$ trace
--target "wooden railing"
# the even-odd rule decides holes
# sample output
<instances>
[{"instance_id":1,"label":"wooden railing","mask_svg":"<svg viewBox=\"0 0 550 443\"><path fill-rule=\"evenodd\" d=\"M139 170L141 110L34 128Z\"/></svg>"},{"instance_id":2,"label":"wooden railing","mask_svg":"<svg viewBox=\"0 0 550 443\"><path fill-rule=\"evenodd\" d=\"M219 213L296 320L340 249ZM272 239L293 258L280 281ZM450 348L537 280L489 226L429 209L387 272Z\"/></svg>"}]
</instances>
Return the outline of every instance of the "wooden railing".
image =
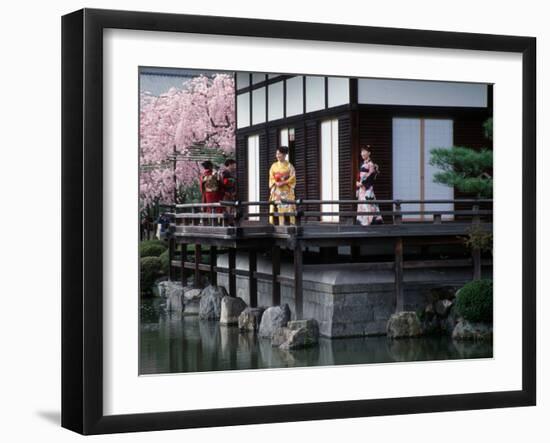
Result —
<instances>
[{"instance_id":1,"label":"wooden railing","mask_svg":"<svg viewBox=\"0 0 550 443\"><path fill-rule=\"evenodd\" d=\"M477 223L484 221L492 221L492 199L421 200L302 200L297 200L284 200L280 202L264 201L241 202L237 201L223 201L216 203L191 203L174 205L175 211L171 213L176 225L195 226L240 226L244 223L253 223L281 225L301 225L308 222L321 222L358 225L357 216L381 216L386 224L416 223L421 222L438 224L450 221L462 220ZM373 212L356 210L360 204L373 204L383 209ZM469 207L471 209L437 209L437 205ZM406 205L417 205L418 209L402 208ZM325 210L327 205L331 205L331 210ZM426 204L432 208L425 209ZM333 209L337 204L337 210Z\"/></svg>"}]
</instances>

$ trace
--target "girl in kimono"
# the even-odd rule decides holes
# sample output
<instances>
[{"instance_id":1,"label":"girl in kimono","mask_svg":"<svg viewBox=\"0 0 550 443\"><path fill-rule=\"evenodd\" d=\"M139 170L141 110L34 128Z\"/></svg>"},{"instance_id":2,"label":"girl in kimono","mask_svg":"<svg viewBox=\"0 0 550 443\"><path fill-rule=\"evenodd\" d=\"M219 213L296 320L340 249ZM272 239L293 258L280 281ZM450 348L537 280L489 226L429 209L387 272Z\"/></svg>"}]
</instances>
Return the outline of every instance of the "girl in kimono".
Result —
<instances>
[{"instance_id":1,"label":"girl in kimono","mask_svg":"<svg viewBox=\"0 0 550 443\"><path fill-rule=\"evenodd\" d=\"M371 200L375 200L375 196L373 188L374 182L378 173L378 166L371 159L370 145L366 145L361 148L361 153L362 161L356 184L356 199L367 202L358 204L357 212L372 213L380 212L378 205L371 203L367 203ZM360 224L365 226L372 224L382 224L384 219L379 215L372 215L367 214L363 215L358 215L357 219Z\"/></svg>"},{"instance_id":2,"label":"girl in kimono","mask_svg":"<svg viewBox=\"0 0 550 443\"><path fill-rule=\"evenodd\" d=\"M208 160L202 163L203 170L200 177L200 187L202 198L202 203L216 203L220 201L221 197L221 189L219 177L217 173L214 169L214 164ZM204 212L219 212L219 209L213 210L215 208L210 208Z\"/></svg>"},{"instance_id":3,"label":"girl in kimono","mask_svg":"<svg viewBox=\"0 0 550 443\"><path fill-rule=\"evenodd\" d=\"M296 179L295 170L293 166L286 158L290 148L281 145L276 152L277 161L273 163L270 169L269 174L270 201L278 202L276 212L295 212L296 209L294 204L281 203L282 200L295 200L295 195L294 190L296 183ZM284 225L284 217L279 215L279 224ZM290 223L295 224L295 216L290 216ZM270 204L270 213L274 212L274 206ZM273 216L270 216L270 223L274 223Z\"/></svg>"}]
</instances>

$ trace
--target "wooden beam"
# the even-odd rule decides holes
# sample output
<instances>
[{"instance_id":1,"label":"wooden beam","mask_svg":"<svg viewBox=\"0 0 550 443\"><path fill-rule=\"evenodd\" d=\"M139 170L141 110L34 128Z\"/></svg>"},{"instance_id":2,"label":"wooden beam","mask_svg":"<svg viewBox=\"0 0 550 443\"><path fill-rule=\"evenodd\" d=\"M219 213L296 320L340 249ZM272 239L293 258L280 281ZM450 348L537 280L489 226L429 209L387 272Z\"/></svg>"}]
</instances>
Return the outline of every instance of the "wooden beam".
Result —
<instances>
[{"instance_id":1,"label":"wooden beam","mask_svg":"<svg viewBox=\"0 0 550 443\"><path fill-rule=\"evenodd\" d=\"M202 258L201 244L195 244L195 258L194 283L195 287L197 288L201 287L200 269L200 265Z\"/></svg>"},{"instance_id":2,"label":"wooden beam","mask_svg":"<svg viewBox=\"0 0 550 443\"><path fill-rule=\"evenodd\" d=\"M187 261L187 243L183 243L180 245L181 249L180 259L181 275L181 283L183 287L187 286L187 282L188 274L186 267L185 269L185 264ZM171 263L169 267L172 267Z\"/></svg>"},{"instance_id":3,"label":"wooden beam","mask_svg":"<svg viewBox=\"0 0 550 443\"><path fill-rule=\"evenodd\" d=\"M210 284L214 285L215 287L217 284L217 273L215 269L217 264L217 247L215 246L210 246L209 251L209 276Z\"/></svg>"},{"instance_id":4,"label":"wooden beam","mask_svg":"<svg viewBox=\"0 0 550 443\"><path fill-rule=\"evenodd\" d=\"M230 248L228 252L228 267L229 275L228 273L229 287L229 296L236 297L236 274L235 269L236 271L236 249Z\"/></svg>"},{"instance_id":5,"label":"wooden beam","mask_svg":"<svg viewBox=\"0 0 550 443\"><path fill-rule=\"evenodd\" d=\"M257 278L256 274L257 268L257 250L250 250L249 253L249 303L251 307L257 307L258 303L257 282Z\"/></svg>"},{"instance_id":6,"label":"wooden beam","mask_svg":"<svg viewBox=\"0 0 550 443\"><path fill-rule=\"evenodd\" d=\"M395 304L395 311L400 312L404 310L404 299L403 276L403 239L400 237L395 239L394 249L395 257L394 269L395 277L395 295L396 299Z\"/></svg>"},{"instance_id":7,"label":"wooden beam","mask_svg":"<svg viewBox=\"0 0 550 443\"><path fill-rule=\"evenodd\" d=\"M280 305L281 300L281 296L280 283L278 277L280 273L280 269L281 251L279 246L273 246L272 249L272 281L271 279L272 287L272 306L276 306Z\"/></svg>"},{"instance_id":8,"label":"wooden beam","mask_svg":"<svg viewBox=\"0 0 550 443\"><path fill-rule=\"evenodd\" d=\"M480 248L473 248L472 250L473 272L473 279L476 280L480 280L481 278L481 252Z\"/></svg>"},{"instance_id":9,"label":"wooden beam","mask_svg":"<svg viewBox=\"0 0 550 443\"><path fill-rule=\"evenodd\" d=\"M303 318L303 249L301 243L298 241L294 249L294 295L295 307L296 319L299 320Z\"/></svg>"},{"instance_id":10,"label":"wooden beam","mask_svg":"<svg viewBox=\"0 0 550 443\"><path fill-rule=\"evenodd\" d=\"M170 238L169 243L169 280L172 281L174 280L174 272L173 268L171 264L174 257L175 242L174 238Z\"/></svg>"}]
</instances>

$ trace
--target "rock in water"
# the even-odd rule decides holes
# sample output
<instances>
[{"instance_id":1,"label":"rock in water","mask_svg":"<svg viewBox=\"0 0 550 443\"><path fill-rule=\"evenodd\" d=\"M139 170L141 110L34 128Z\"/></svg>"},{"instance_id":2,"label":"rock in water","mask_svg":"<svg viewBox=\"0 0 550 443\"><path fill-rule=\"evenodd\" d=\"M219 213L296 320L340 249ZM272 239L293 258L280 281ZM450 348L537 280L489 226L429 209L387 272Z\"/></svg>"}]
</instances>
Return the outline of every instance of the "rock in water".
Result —
<instances>
[{"instance_id":1,"label":"rock in water","mask_svg":"<svg viewBox=\"0 0 550 443\"><path fill-rule=\"evenodd\" d=\"M273 334L277 329L285 326L290 319L290 310L287 304L282 305L270 307L266 309L262 316L260 325L258 333L259 336L265 338L271 338Z\"/></svg>"},{"instance_id":2,"label":"rock in water","mask_svg":"<svg viewBox=\"0 0 550 443\"><path fill-rule=\"evenodd\" d=\"M475 323L469 322L465 320L460 320L456 325L454 329L452 335L452 339L461 341L470 340L477 341L484 340L492 340L493 334L493 330L492 325L484 323Z\"/></svg>"},{"instance_id":3,"label":"rock in water","mask_svg":"<svg viewBox=\"0 0 550 443\"><path fill-rule=\"evenodd\" d=\"M217 286L208 286L202 290L199 307L199 318L206 320L219 320L221 313L221 302L222 298L228 295L224 287Z\"/></svg>"},{"instance_id":4,"label":"rock in water","mask_svg":"<svg viewBox=\"0 0 550 443\"><path fill-rule=\"evenodd\" d=\"M248 307L241 312L238 318L238 325L240 330L245 331L257 331L259 327L261 320L263 314L266 308L260 307L254 308Z\"/></svg>"},{"instance_id":5,"label":"rock in water","mask_svg":"<svg viewBox=\"0 0 550 443\"><path fill-rule=\"evenodd\" d=\"M235 297L226 296L222 298L221 307L220 324L227 325L234 325L238 324L239 315L242 313L247 306L245 302L241 298Z\"/></svg>"},{"instance_id":6,"label":"rock in water","mask_svg":"<svg viewBox=\"0 0 550 443\"><path fill-rule=\"evenodd\" d=\"M407 311L392 314L388 321L386 330L388 338L403 338L416 337L421 335L422 329L420 321L415 312Z\"/></svg>"},{"instance_id":7,"label":"rock in water","mask_svg":"<svg viewBox=\"0 0 550 443\"><path fill-rule=\"evenodd\" d=\"M298 349L312 346L318 344L319 334L319 329L317 321L313 319L307 320L288 321L287 327L278 328L272 335L272 346L277 346L286 350Z\"/></svg>"},{"instance_id":8,"label":"rock in water","mask_svg":"<svg viewBox=\"0 0 550 443\"><path fill-rule=\"evenodd\" d=\"M174 312L182 312L184 309L184 299L183 297L184 293L184 289L179 282L165 282L164 288L165 294L167 301L167 310Z\"/></svg>"},{"instance_id":9,"label":"rock in water","mask_svg":"<svg viewBox=\"0 0 550 443\"><path fill-rule=\"evenodd\" d=\"M453 304L450 300L440 300L436 302L435 306L435 310L438 316L442 317L446 317L448 314Z\"/></svg>"},{"instance_id":10,"label":"rock in water","mask_svg":"<svg viewBox=\"0 0 550 443\"><path fill-rule=\"evenodd\" d=\"M183 297L184 299L184 315L198 315L199 311L201 295L201 289L189 287L185 288Z\"/></svg>"}]
</instances>

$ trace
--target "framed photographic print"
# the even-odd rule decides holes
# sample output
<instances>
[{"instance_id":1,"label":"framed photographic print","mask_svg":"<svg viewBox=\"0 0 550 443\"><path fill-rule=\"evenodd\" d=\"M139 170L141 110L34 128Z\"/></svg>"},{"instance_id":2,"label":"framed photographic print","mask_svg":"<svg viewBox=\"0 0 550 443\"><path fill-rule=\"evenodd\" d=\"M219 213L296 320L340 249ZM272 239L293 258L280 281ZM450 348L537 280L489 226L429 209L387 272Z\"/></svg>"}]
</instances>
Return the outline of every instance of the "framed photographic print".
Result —
<instances>
[{"instance_id":1,"label":"framed photographic print","mask_svg":"<svg viewBox=\"0 0 550 443\"><path fill-rule=\"evenodd\" d=\"M536 401L535 73L536 43L535 38L250 19L85 9L62 17L63 188L62 426L84 434L92 434L534 405Z\"/></svg>"}]
</instances>

